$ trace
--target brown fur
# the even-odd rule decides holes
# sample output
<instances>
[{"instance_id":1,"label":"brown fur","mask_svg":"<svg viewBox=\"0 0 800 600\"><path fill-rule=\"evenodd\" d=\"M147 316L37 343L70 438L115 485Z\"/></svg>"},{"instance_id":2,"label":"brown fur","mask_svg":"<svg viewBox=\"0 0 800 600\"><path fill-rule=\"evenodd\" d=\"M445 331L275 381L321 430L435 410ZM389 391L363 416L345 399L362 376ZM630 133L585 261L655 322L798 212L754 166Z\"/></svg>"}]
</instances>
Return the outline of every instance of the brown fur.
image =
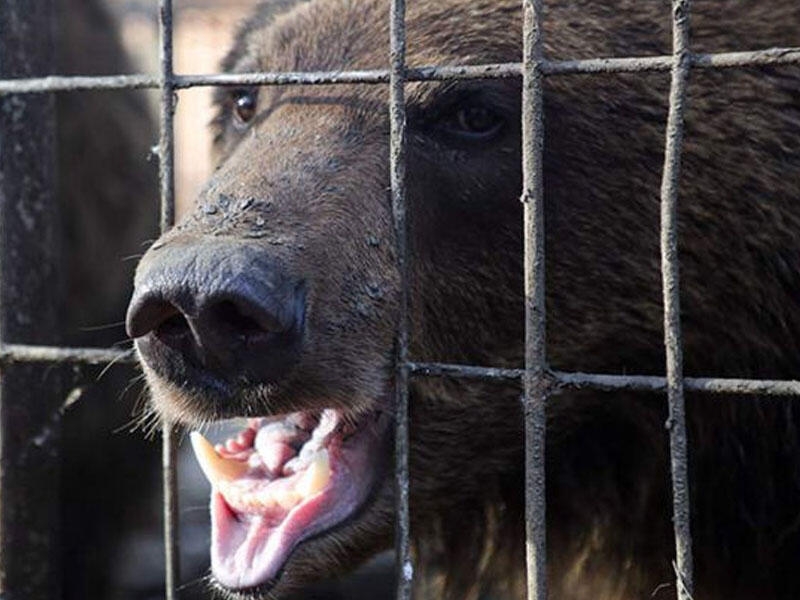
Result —
<instances>
[{"instance_id":1,"label":"brown fur","mask_svg":"<svg viewBox=\"0 0 800 600\"><path fill-rule=\"evenodd\" d=\"M240 132L232 124L229 92L220 91L216 149L219 165L192 215L161 241L166 244L213 237L248 238L308 285L308 333L302 359L278 386L246 391L224 405L184 393L146 369L159 409L188 421L334 405L358 411L390 406L393 388L393 346L399 294L388 186L387 90L382 86L261 88L256 121ZM794 67L692 73L680 205L682 308L687 375L794 378L800 326L797 308L800 216L800 71ZM545 84L548 353L553 368L613 373L662 374L664 365L658 243L658 201L668 74L550 77ZM503 366L522 364L522 295L519 118L519 80L409 84L409 191L412 219L412 354L415 359ZM551 598L618 600L674 597L665 401L661 396L571 392L552 397L548 414L548 550ZM412 389L412 514L421 598L523 597L522 442L518 388L443 380L417 380ZM788 400L688 396L697 598L795 598L798 594L800 471L796 410ZM269 5L243 29L225 67L232 71L386 68L388 60L388 3L382 0L314 0L277 15ZM410 3L408 18L410 64L472 64L520 60L520 23L518 2L445 0ZM560 58L669 53L669 8L665 2L548 2L545 23L547 55ZM800 5L792 0L697 0L692 13L694 51L717 51L796 44ZM391 476L387 473L372 502L355 520L298 547L273 591L276 596L318 577L342 572L392 542ZM452 140L436 125L464 92L479 97L507 121L500 137L481 145Z\"/></svg>"}]
</instances>

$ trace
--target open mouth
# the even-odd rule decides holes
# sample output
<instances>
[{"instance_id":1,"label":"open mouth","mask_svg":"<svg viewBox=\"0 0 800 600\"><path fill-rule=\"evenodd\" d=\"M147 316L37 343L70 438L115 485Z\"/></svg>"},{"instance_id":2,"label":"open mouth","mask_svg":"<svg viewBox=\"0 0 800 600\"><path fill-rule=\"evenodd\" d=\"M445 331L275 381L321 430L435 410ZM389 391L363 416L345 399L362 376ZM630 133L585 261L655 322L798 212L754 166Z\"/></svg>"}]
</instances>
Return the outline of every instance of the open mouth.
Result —
<instances>
[{"instance_id":1,"label":"open mouth","mask_svg":"<svg viewBox=\"0 0 800 600\"><path fill-rule=\"evenodd\" d=\"M367 501L376 483L382 445L385 441L389 418L384 411L353 417L333 408L320 411L297 412L279 417L250 419L246 428L225 443L214 446L198 432L191 433L191 441L200 466L212 485L211 502L211 565L213 575L222 586L239 591L272 584L294 550L300 543L337 526L354 516Z\"/></svg>"}]
</instances>

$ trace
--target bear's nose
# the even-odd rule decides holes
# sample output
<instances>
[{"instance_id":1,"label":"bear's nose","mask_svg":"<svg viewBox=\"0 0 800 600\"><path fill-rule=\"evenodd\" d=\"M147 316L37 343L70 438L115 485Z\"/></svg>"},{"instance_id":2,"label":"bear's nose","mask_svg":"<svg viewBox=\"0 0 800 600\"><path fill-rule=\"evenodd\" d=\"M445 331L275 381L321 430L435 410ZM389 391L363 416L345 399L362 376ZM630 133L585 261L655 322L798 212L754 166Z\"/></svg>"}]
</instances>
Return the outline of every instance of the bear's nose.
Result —
<instances>
[{"instance_id":1,"label":"bear's nose","mask_svg":"<svg viewBox=\"0 0 800 600\"><path fill-rule=\"evenodd\" d=\"M304 287L289 278L259 249L232 242L197 241L190 243L168 243L150 250L140 264L126 322L128 335L136 340L138 349L144 361L160 375L177 383L200 378L206 373L226 382L274 383L292 366L299 354L304 322Z\"/></svg>"}]
</instances>

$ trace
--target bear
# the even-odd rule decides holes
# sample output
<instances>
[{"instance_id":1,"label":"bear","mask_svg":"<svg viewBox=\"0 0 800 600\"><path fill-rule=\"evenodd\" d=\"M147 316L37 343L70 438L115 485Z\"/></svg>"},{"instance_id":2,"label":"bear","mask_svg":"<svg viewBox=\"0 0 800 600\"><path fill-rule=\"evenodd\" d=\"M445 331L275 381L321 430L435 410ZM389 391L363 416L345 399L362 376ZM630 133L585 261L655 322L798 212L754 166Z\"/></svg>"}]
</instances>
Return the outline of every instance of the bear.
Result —
<instances>
[{"instance_id":1,"label":"bear","mask_svg":"<svg viewBox=\"0 0 800 600\"><path fill-rule=\"evenodd\" d=\"M389 188L388 86L361 84L221 87L213 126L216 169L188 215L153 244L138 265L127 321L157 414L195 428L224 419L246 419L239 434L216 447L195 431L190 441L212 486L211 572L215 587L229 598L282 598L315 580L346 572L394 542L393 411L396 384L395 341L402 298ZM800 206L800 69L795 65L723 70L694 69L690 75L678 210L685 375L790 379L797 373ZM548 367L568 371L661 375L665 368L658 231L669 76L667 72L547 76L544 88L545 147L543 157ZM520 78L407 83L410 336L411 360L519 368L524 357L521 177ZM547 573L550 598L620 600L675 597L666 401L662 394L561 389L547 403ZM410 503L417 598L525 598L523 423L517 383L414 377L410 391ZM795 598L800 591L795 561L800 552L798 412L791 398L686 394L696 598ZM241 28L223 67L227 72L383 70L389 66L389 3L385 0L265 2ZM418 0L407 10L408 64L413 66L520 62L522 7L509 0ZM543 25L546 56L553 59L670 54L670 12L668 2L545 2ZM691 10L692 52L734 51L795 44L800 5L792 0L697 0Z\"/></svg>"}]
</instances>

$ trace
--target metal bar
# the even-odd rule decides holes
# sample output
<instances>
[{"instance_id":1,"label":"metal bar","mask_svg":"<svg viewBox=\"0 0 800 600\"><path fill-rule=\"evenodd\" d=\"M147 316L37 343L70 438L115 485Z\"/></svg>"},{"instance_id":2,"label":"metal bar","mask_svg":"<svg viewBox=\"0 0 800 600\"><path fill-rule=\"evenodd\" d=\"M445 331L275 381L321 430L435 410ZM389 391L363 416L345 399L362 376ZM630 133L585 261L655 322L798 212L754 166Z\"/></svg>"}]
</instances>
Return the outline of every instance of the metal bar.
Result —
<instances>
[{"instance_id":1,"label":"metal bar","mask_svg":"<svg viewBox=\"0 0 800 600\"><path fill-rule=\"evenodd\" d=\"M1 344L0 349L0 365L14 363L34 362L63 363L82 365L137 364L134 350L107 348L74 348L20 344ZM601 391L667 392L667 377L642 375L618 375L547 370L547 376L553 387L553 392L563 389L593 389ZM734 378L703 378L685 377L684 389L691 392L743 395L800 396L800 380L769 380ZM521 381L525 370L442 363L426 363L408 362L409 375L413 377L446 377L481 380Z\"/></svg>"},{"instance_id":2,"label":"metal bar","mask_svg":"<svg viewBox=\"0 0 800 600\"><path fill-rule=\"evenodd\" d=\"M677 208L686 98L691 62L689 46L689 22L690 0L672 0L673 61L661 193L661 227L660 236L664 313L664 341L666 353L666 371L669 414L667 425L669 432L673 503L673 520L676 548L675 568L678 600L691 600L693 593L693 565L690 524L690 500L688 466L688 445L686 428L683 374L683 356L680 314L680 301Z\"/></svg>"},{"instance_id":3,"label":"metal bar","mask_svg":"<svg viewBox=\"0 0 800 600\"><path fill-rule=\"evenodd\" d=\"M356 70L328 72L288 72L202 74L173 75L173 89L214 86L271 85L327 85L349 83L384 84L390 81L390 70ZM54 76L0 80L0 94L20 94L62 91L107 90L161 88L160 76L140 74L136 75L88 76ZM666 72L672 68L672 56L602 58L571 60L543 60L542 71L545 76L576 75L606 73ZM692 68L707 69L738 68L800 64L800 46L750 51L691 55ZM457 66L424 66L407 69L406 81L411 82L521 77L522 63L496 63L483 65Z\"/></svg>"},{"instance_id":4,"label":"metal bar","mask_svg":"<svg viewBox=\"0 0 800 600\"><path fill-rule=\"evenodd\" d=\"M20 344L1 344L0 349L0 364L31 362L63 363L92 365L123 364L133 364L137 363L134 351L110 348L74 348ZM667 377L643 375L618 375L547 370L547 375L556 390L565 389L593 389L603 391L622 391L667 392ZM735 378L707 378L685 377L684 389L693 392L743 395L800 396L800 380L770 380ZM485 380L521 381L525 370L442 363L424 363L408 362L409 375L417 377L446 377Z\"/></svg>"},{"instance_id":5,"label":"metal bar","mask_svg":"<svg viewBox=\"0 0 800 600\"><path fill-rule=\"evenodd\" d=\"M405 0L392 0L390 8L390 84L389 88L390 136L390 186L396 241L397 259L401 282L400 315L398 326L396 357L397 372L396 383L395 479L396 511L395 539L397 584L396 595L397 600L411 600L413 584L413 565L410 548L409 467L409 303L410 275L406 188L406 109L405 100L406 66Z\"/></svg>"},{"instance_id":6,"label":"metal bar","mask_svg":"<svg viewBox=\"0 0 800 600\"><path fill-rule=\"evenodd\" d=\"M61 369L47 369L39 365L5 365L0 376L0 596L5 600L42 600L61 597L59 490L60 466L60 406L63 402ZM54 98L50 96L32 97L11 96L0 98L0 335L4 341L43 343L57 342L58 322L54 298L59 297L59 205L54 191L56 175ZM0 76L29 77L53 71L54 53L53 1L3 0L0 4Z\"/></svg>"},{"instance_id":7,"label":"metal bar","mask_svg":"<svg viewBox=\"0 0 800 600\"><path fill-rule=\"evenodd\" d=\"M34 78L6 79L0 80L0 95L13 94L45 93L49 92L64 91L110 90L158 88L160 84L158 76L144 75L115 75L113 76L50 76Z\"/></svg>"},{"instance_id":8,"label":"metal bar","mask_svg":"<svg viewBox=\"0 0 800 600\"><path fill-rule=\"evenodd\" d=\"M524 228L525 348L524 394L523 398L525 441L525 495L527 594L528 600L547 600L546 568L545 437L548 383L546 377L545 245L543 155L544 136L543 69L543 33L542 26L543 0L523 0L522 137L522 152Z\"/></svg>"},{"instance_id":9,"label":"metal bar","mask_svg":"<svg viewBox=\"0 0 800 600\"><path fill-rule=\"evenodd\" d=\"M160 183L160 227L162 234L174 225L175 214L174 171L174 131L175 91L173 61L173 19L172 0L159 0L160 63L161 67L160 81L161 94L160 105L159 175ZM167 419L162 419L162 464L164 504L165 594L167 600L177 600L180 576L179 520L177 469L178 430L176 426Z\"/></svg>"},{"instance_id":10,"label":"metal bar","mask_svg":"<svg viewBox=\"0 0 800 600\"><path fill-rule=\"evenodd\" d=\"M105 365L110 363L119 364L132 364L136 362L135 355L132 349L96 348L64 348L52 346L42 346L23 344L0 344L0 365L4 366L15 363L35 362L64 363L91 365Z\"/></svg>"},{"instance_id":11,"label":"metal bar","mask_svg":"<svg viewBox=\"0 0 800 600\"><path fill-rule=\"evenodd\" d=\"M172 0L159 0L159 28L161 44L160 53L161 74L159 80L159 85L161 92L160 107L159 173L161 197L160 212L160 227L162 234L172 227L175 215L174 208L175 204L174 195L174 128L175 90L173 68L173 43Z\"/></svg>"},{"instance_id":12,"label":"metal bar","mask_svg":"<svg viewBox=\"0 0 800 600\"><path fill-rule=\"evenodd\" d=\"M164 537L165 559L165 592L167 600L177 600L180 577L179 511L179 506L177 472L177 451L179 440L178 427L165 419L162 423L162 465L164 500Z\"/></svg>"},{"instance_id":13,"label":"metal bar","mask_svg":"<svg viewBox=\"0 0 800 600\"><path fill-rule=\"evenodd\" d=\"M569 75L607 73L624 73L670 71L673 63L673 56L605 58L574 60L549 61L544 64L545 75ZM787 48L771 48L753 51L688 55L691 68L712 69L755 67L773 65L781 65L800 64L800 47L789 47Z\"/></svg>"},{"instance_id":14,"label":"metal bar","mask_svg":"<svg viewBox=\"0 0 800 600\"><path fill-rule=\"evenodd\" d=\"M620 391L667 392L667 377L640 375L617 375L547 370L546 375L554 393L564 389L592 389L600 391ZM688 391L703 393L746 395L789 396L800 396L800 380L768 380L733 378L703 378L685 377L684 388ZM409 363L410 375L420 377L445 377L494 381L521 381L525 373L524 369L514 369L440 363L413 363Z\"/></svg>"},{"instance_id":15,"label":"metal bar","mask_svg":"<svg viewBox=\"0 0 800 600\"><path fill-rule=\"evenodd\" d=\"M721 394L782 396L800 396L800 381L786 380L757 380L730 378L692 378L688 377L683 379L685 390L693 392ZM558 388L575 389L593 389L603 391L625 391L664 392L668 391L668 381L666 377L648 376L620 376L597 374L554 372L552 374Z\"/></svg>"},{"instance_id":16,"label":"metal bar","mask_svg":"<svg viewBox=\"0 0 800 600\"><path fill-rule=\"evenodd\" d=\"M469 379L492 380L520 380L524 374L524 369L511 369L440 363L418 363L412 362L408 364L411 376L438 377L453 377Z\"/></svg>"}]
</instances>

